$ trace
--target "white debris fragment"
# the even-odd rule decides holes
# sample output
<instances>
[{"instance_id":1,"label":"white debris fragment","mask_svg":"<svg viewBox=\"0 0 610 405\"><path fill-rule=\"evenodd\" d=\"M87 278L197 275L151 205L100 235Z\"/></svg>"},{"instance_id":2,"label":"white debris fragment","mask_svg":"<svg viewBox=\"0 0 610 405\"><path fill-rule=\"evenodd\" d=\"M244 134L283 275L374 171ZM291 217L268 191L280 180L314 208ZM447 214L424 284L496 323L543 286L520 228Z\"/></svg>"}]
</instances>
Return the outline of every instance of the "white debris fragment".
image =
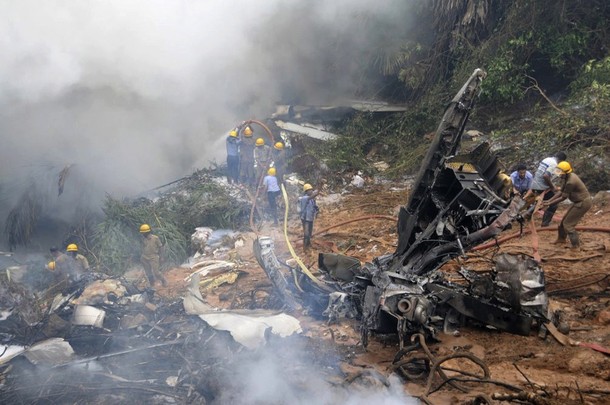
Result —
<instances>
[{"instance_id":1,"label":"white debris fragment","mask_svg":"<svg viewBox=\"0 0 610 405\"><path fill-rule=\"evenodd\" d=\"M0 356L0 365L5 363L25 351L25 347L16 345L0 345L0 353L2 353Z\"/></svg>"},{"instance_id":2,"label":"white debris fragment","mask_svg":"<svg viewBox=\"0 0 610 405\"><path fill-rule=\"evenodd\" d=\"M195 271L187 276L184 280L188 282L195 276L207 276L210 272L215 271L219 273L222 272L227 272L233 270L238 266L235 263L226 261L218 260L205 260L194 264L189 267Z\"/></svg>"},{"instance_id":3,"label":"white debris fragment","mask_svg":"<svg viewBox=\"0 0 610 405\"><path fill-rule=\"evenodd\" d=\"M86 305L76 305L73 312L72 321L72 325L93 326L99 328L103 328L103 323L106 313L105 311L92 306Z\"/></svg>"},{"instance_id":4,"label":"white debris fragment","mask_svg":"<svg viewBox=\"0 0 610 405\"><path fill-rule=\"evenodd\" d=\"M362 178L360 174L355 174L352 179L351 183L350 184L357 188L361 188L364 186L365 182L364 178Z\"/></svg>"},{"instance_id":5,"label":"white debris fragment","mask_svg":"<svg viewBox=\"0 0 610 405\"><path fill-rule=\"evenodd\" d=\"M26 351L24 355L32 364L36 365L40 364L47 365L57 365L66 363L72 360L74 352L70 344L62 338L52 338L35 344L28 349Z\"/></svg>"},{"instance_id":6,"label":"white debris fragment","mask_svg":"<svg viewBox=\"0 0 610 405\"><path fill-rule=\"evenodd\" d=\"M263 310L250 310L220 311L204 302L199 289L199 275L194 273L183 301L185 312L192 315L197 315L214 329L228 331L237 342L250 349L254 349L265 345L267 340L267 331L281 337L285 337L302 332L299 320L287 314Z\"/></svg>"},{"instance_id":7,"label":"white debris fragment","mask_svg":"<svg viewBox=\"0 0 610 405\"><path fill-rule=\"evenodd\" d=\"M197 227L194 232L191 236L190 241L191 239L191 246L194 251L203 253L209 239L213 231L211 228L203 227Z\"/></svg>"},{"instance_id":8,"label":"white debris fragment","mask_svg":"<svg viewBox=\"0 0 610 405\"><path fill-rule=\"evenodd\" d=\"M0 321L4 321L5 320L11 315L13 311L11 308L11 310L3 309L5 310L0 310Z\"/></svg>"},{"instance_id":9,"label":"white debris fragment","mask_svg":"<svg viewBox=\"0 0 610 405\"><path fill-rule=\"evenodd\" d=\"M87 285L81 295L72 302L75 304L85 304L89 305L106 304L110 302L108 299L108 294L111 294L117 298L123 298L127 293L127 291L120 281L115 279L107 279L105 280L97 280Z\"/></svg>"},{"instance_id":10,"label":"white debris fragment","mask_svg":"<svg viewBox=\"0 0 610 405\"><path fill-rule=\"evenodd\" d=\"M270 314L267 310L263 313L259 314L254 311L250 311L243 313L236 313L232 311L219 311L200 315L198 316L216 330L221 330L228 331L237 342L250 349L255 349L265 345L267 341L266 332L269 328L272 333L281 337L287 337L302 332L299 320L289 315L283 313L275 314Z\"/></svg>"},{"instance_id":11,"label":"white debris fragment","mask_svg":"<svg viewBox=\"0 0 610 405\"><path fill-rule=\"evenodd\" d=\"M387 162L383 161L381 161L373 163L373 165L378 171L383 172L389 169L389 165Z\"/></svg>"}]
</instances>

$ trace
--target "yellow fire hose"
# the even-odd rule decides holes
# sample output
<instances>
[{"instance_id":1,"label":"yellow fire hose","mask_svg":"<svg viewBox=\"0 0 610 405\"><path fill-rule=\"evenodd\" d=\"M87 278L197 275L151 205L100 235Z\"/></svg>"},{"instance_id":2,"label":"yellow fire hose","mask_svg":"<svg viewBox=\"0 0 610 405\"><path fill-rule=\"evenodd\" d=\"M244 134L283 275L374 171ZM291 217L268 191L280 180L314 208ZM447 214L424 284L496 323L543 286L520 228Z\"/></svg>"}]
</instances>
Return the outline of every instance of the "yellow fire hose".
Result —
<instances>
[{"instance_id":1,"label":"yellow fire hose","mask_svg":"<svg viewBox=\"0 0 610 405\"><path fill-rule=\"evenodd\" d=\"M282 194L285 205L284 219L284 223L283 227L285 240L292 257L298 264L304 274L308 276L315 284L324 289L327 287L311 273L298 256L294 250L289 239L288 234L287 225L288 221L289 203L287 194L284 186L282 183L281 188Z\"/></svg>"}]
</instances>

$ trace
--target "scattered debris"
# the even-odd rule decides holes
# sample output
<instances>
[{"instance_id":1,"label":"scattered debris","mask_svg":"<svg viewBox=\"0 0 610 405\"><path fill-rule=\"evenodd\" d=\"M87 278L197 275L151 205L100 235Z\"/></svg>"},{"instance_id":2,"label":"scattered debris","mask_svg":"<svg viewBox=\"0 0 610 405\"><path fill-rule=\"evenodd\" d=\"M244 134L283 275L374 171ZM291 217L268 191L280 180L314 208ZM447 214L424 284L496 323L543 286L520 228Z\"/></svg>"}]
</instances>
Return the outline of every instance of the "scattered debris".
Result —
<instances>
[{"instance_id":1,"label":"scattered debris","mask_svg":"<svg viewBox=\"0 0 610 405\"><path fill-rule=\"evenodd\" d=\"M182 301L186 314L197 315L214 329L228 331L237 342L250 349L254 349L262 346L266 343L268 330L272 333L281 337L285 337L302 332L299 321L290 315L262 310L219 311L205 303L199 288L199 275L194 275L186 295Z\"/></svg>"},{"instance_id":2,"label":"scattered debris","mask_svg":"<svg viewBox=\"0 0 610 405\"><path fill-rule=\"evenodd\" d=\"M364 178L360 176L363 174L360 172L356 173L358 174L353 175L352 180L350 184L357 188L361 188L364 186L365 182Z\"/></svg>"},{"instance_id":3,"label":"scattered debris","mask_svg":"<svg viewBox=\"0 0 610 405\"><path fill-rule=\"evenodd\" d=\"M516 218L526 202L517 197L510 201L501 198L503 185L499 175L502 168L485 142L467 154L458 154L462 133L479 92L484 72L477 69L458 93L447 108L413 187L408 204L400 210L398 226L398 245L394 254L377 257L373 262L362 265L346 258L320 253L319 268L324 271L322 284L303 275L299 267L290 268L296 277L284 277L278 272L273 252L259 253L257 258L283 297L302 302L315 313L327 315L333 321L339 316L352 315L354 307L358 309L362 325L362 342L367 345L369 333L398 333L402 348L412 335L419 332L434 338L438 330L453 331L465 317L509 332L528 335L533 324L546 322L547 306L543 271L530 257L503 255L497 258L493 269L487 274L480 275L465 268L459 272L469 285L456 284L446 281L439 268L452 258L463 255L472 247L498 234ZM357 174L353 182L357 186L363 186L363 179ZM265 246L274 246L266 241Z\"/></svg>"}]
</instances>

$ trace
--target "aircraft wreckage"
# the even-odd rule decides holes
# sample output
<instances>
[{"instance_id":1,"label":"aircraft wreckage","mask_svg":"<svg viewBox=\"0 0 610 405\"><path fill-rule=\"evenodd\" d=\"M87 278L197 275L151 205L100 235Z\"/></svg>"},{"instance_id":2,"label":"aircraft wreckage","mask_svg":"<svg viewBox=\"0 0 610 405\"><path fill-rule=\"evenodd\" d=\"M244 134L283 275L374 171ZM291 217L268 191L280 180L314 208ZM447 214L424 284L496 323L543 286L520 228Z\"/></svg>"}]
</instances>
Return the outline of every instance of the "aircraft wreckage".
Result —
<instances>
[{"instance_id":1,"label":"aircraft wreckage","mask_svg":"<svg viewBox=\"0 0 610 405\"><path fill-rule=\"evenodd\" d=\"M448 105L413 186L407 204L401 208L398 220L398 243L395 253L375 258L371 263L362 264L356 259L341 255L320 253L318 263L322 276L316 279L304 266L288 266L294 276L286 277L273 251L273 239L260 236L253 246L258 260L289 308L304 306L313 314L328 316L331 321L339 317L356 317L361 319L362 341L366 345L370 333L397 333L402 347L417 332L433 338L438 331L451 332L468 319L512 333L528 335L533 325L547 322L547 299L543 272L536 261L528 256L503 254L497 256L489 273L480 273L462 267L459 272L467 284L450 283L439 269L443 264L456 257L463 256L475 246L497 235L513 221L521 219L519 212L526 204L520 197L506 198L500 164L487 143L481 144L469 153L459 154L461 138L480 91L485 72L477 68Z\"/></svg>"}]
</instances>

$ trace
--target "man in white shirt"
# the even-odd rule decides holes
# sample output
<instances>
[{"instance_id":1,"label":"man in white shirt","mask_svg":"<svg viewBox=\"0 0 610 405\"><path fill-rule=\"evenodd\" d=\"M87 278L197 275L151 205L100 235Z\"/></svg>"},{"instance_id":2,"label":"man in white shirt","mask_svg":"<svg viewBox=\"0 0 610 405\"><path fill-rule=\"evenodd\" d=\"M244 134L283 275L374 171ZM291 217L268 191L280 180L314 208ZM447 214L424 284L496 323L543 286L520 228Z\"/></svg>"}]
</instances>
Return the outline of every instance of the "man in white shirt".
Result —
<instances>
[{"instance_id":1,"label":"man in white shirt","mask_svg":"<svg viewBox=\"0 0 610 405\"><path fill-rule=\"evenodd\" d=\"M278 225L278 223L276 197L280 194L280 190L277 178L276 177L276 169L273 167L268 169L267 174L263 180L263 185L266 189L269 205L270 211L274 221L274 225Z\"/></svg>"},{"instance_id":2,"label":"man in white shirt","mask_svg":"<svg viewBox=\"0 0 610 405\"><path fill-rule=\"evenodd\" d=\"M534 175L531 188L524 197L526 199L532 192L536 197L546 191L543 198L544 202L550 199L555 195L556 187L552 181L557 164L562 161L565 161L567 157L564 152L558 152L555 156L547 157L541 161ZM543 227L549 226L552 219L557 209L557 204L547 206L543 214L542 223Z\"/></svg>"}]
</instances>

